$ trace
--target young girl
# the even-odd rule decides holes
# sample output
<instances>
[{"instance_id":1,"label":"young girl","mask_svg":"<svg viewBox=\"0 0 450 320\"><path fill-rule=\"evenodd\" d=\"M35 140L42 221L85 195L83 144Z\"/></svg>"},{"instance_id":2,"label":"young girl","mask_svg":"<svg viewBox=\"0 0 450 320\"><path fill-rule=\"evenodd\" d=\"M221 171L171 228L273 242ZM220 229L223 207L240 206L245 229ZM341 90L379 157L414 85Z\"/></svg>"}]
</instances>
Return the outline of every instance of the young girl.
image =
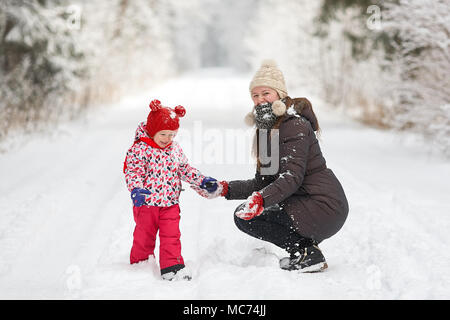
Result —
<instances>
[{"instance_id":1,"label":"young girl","mask_svg":"<svg viewBox=\"0 0 450 320\"><path fill-rule=\"evenodd\" d=\"M181 251L179 223L180 217L179 198L182 186L181 180L187 182L212 194L222 194L222 186L217 184L216 180L202 175L200 171L190 166L179 144L173 140L179 127L179 118L185 115L185 108L179 105L173 109L162 106L160 101L154 99L150 104L150 112L146 122L142 122L137 128L134 143L128 150L124 165L125 180L133 202L133 214L136 225L133 235L133 243L130 255L130 264L146 260L149 256L154 254L156 235L159 230L160 248L159 260L162 278L167 280L178 279L190 280L191 276L185 267Z\"/></svg>"}]
</instances>

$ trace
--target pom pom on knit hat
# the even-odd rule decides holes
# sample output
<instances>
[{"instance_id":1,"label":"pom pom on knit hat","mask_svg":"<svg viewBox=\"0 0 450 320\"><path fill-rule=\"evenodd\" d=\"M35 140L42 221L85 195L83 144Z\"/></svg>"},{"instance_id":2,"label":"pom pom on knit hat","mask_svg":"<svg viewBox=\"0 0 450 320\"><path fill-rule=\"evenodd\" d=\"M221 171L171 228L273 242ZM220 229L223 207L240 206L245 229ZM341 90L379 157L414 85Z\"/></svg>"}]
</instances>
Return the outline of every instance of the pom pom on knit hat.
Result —
<instances>
[{"instance_id":1,"label":"pom pom on knit hat","mask_svg":"<svg viewBox=\"0 0 450 320\"><path fill-rule=\"evenodd\" d=\"M151 111L155 111L155 112L159 110L162 106L161 107L161 102L159 100L155 99L156 100L152 100L149 106L151 110Z\"/></svg>"},{"instance_id":2,"label":"pom pom on knit hat","mask_svg":"<svg viewBox=\"0 0 450 320\"><path fill-rule=\"evenodd\" d=\"M285 104L280 100L277 100L272 103L272 109L274 114L278 117L283 115L284 113L285 115L286 109L287 109Z\"/></svg>"},{"instance_id":3,"label":"pom pom on knit hat","mask_svg":"<svg viewBox=\"0 0 450 320\"><path fill-rule=\"evenodd\" d=\"M175 107L175 112L178 116L179 117L184 117L184 116L186 112L185 108L183 106L179 105Z\"/></svg>"},{"instance_id":4,"label":"pom pom on knit hat","mask_svg":"<svg viewBox=\"0 0 450 320\"><path fill-rule=\"evenodd\" d=\"M171 130L176 131L179 127L179 118L184 117L186 111L184 107L179 105L172 109L168 107L163 106L159 100L155 99L156 100L152 100L149 106L151 110L149 113L147 118L146 129L149 136L152 137L158 132L164 130Z\"/></svg>"}]
</instances>

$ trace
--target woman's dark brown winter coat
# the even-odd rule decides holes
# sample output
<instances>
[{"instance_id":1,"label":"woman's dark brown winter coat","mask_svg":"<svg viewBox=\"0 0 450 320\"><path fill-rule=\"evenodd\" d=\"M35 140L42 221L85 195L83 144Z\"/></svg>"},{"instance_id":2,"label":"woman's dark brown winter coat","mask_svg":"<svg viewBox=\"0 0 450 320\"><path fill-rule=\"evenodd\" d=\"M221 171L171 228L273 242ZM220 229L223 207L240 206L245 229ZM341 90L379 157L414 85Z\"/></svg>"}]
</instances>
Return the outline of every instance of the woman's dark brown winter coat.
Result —
<instances>
[{"instance_id":1,"label":"woman's dark brown winter coat","mask_svg":"<svg viewBox=\"0 0 450 320\"><path fill-rule=\"evenodd\" d=\"M276 175L263 176L257 170L254 179L230 181L226 198L230 200L237 199L245 199L255 191L259 191L264 199L264 208L277 204L286 211L293 221L298 233L303 236L320 242L325 239L330 237L339 231L345 222L349 210L347 200L342 186L332 171L327 166L314 132L318 127L316 118L312 110L303 110L300 115L290 107L281 120L279 127L279 169Z\"/></svg>"}]
</instances>

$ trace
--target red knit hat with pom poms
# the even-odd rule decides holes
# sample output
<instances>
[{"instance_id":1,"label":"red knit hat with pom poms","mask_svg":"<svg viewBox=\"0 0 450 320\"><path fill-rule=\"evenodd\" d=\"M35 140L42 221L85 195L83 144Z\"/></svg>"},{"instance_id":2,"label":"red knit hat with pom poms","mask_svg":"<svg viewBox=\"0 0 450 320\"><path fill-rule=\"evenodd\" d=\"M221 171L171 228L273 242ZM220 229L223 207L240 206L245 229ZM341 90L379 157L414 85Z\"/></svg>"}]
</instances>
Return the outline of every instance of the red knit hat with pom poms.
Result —
<instances>
[{"instance_id":1,"label":"red knit hat with pom poms","mask_svg":"<svg viewBox=\"0 0 450 320\"><path fill-rule=\"evenodd\" d=\"M180 105L176 106L174 109L167 107L163 106L160 101L155 99L151 102L149 106L151 110L147 118L146 129L149 136L152 137L158 132L162 130L177 130L179 127L179 119L185 115L186 111L184 107Z\"/></svg>"}]
</instances>

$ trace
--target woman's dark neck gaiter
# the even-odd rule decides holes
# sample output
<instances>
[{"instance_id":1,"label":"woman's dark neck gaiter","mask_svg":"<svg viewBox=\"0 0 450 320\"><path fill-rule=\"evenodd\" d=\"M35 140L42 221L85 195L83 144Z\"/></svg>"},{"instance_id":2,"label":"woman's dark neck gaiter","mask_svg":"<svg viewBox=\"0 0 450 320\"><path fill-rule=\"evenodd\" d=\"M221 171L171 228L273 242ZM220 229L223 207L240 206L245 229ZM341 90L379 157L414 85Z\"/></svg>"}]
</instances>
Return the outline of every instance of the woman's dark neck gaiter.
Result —
<instances>
[{"instance_id":1,"label":"woman's dark neck gaiter","mask_svg":"<svg viewBox=\"0 0 450 320\"><path fill-rule=\"evenodd\" d=\"M273 112L271 103L264 103L262 104L256 105L254 109L254 114L256 123L256 127L259 129L271 129L275 123L277 119L277 117Z\"/></svg>"}]
</instances>

